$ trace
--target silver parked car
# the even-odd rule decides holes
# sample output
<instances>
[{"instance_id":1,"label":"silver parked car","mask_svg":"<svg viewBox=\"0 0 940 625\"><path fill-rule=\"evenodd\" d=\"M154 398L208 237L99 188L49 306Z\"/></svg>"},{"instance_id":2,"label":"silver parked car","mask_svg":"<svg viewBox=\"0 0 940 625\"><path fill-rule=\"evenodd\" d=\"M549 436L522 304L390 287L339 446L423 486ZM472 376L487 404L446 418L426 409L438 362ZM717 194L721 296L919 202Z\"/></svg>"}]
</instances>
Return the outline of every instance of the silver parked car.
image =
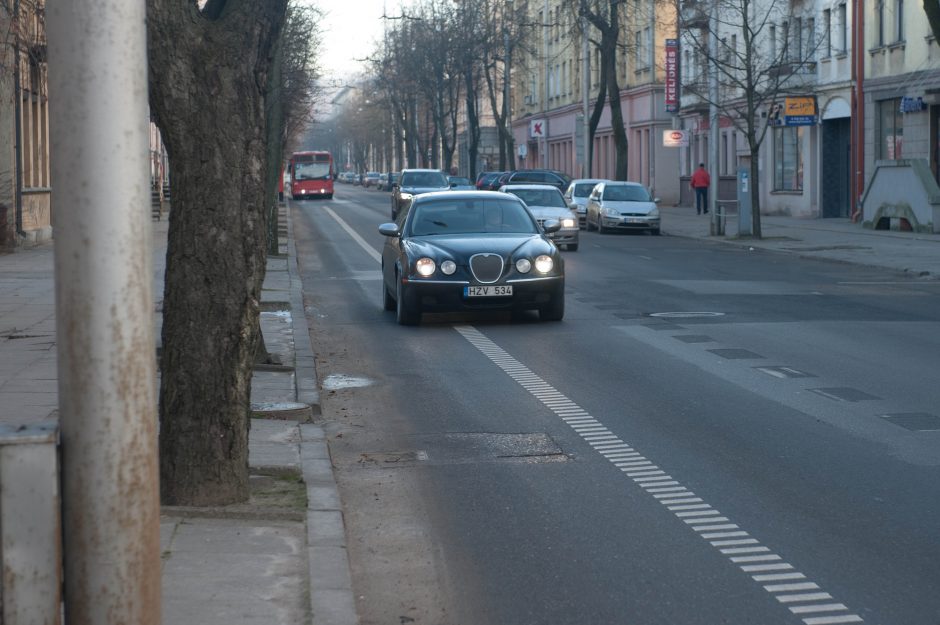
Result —
<instances>
[{"instance_id":1,"label":"silver parked car","mask_svg":"<svg viewBox=\"0 0 940 625\"><path fill-rule=\"evenodd\" d=\"M553 242L569 251L577 251L579 244L579 231L577 215L568 206L561 192L555 186L539 184L511 184L502 186L499 190L506 193L511 193L523 201L541 225L548 220L557 220L562 224L560 229L548 235Z\"/></svg>"},{"instance_id":2,"label":"silver parked car","mask_svg":"<svg viewBox=\"0 0 940 625\"><path fill-rule=\"evenodd\" d=\"M564 194L565 199L569 206L578 213L579 227L585 227L586 223L586 208L589 195L597 184L601 182L606 182L606 179L598 179L591 178L587 179L574 179L568 186Z\"/></svg>"},{"instance_id":3,"label":"silver parked car","mask_svg":"<svg viewBox=\"0 0 940 625\"><path fill-rule=\"evenodd\" d=\"M638 183L607 181L597 184L589 196L586 211L586 229L595 228L601 233L616 229L623 230L647 230L656 235L660 234L660 212L657 205L659 198L652 198L646 187Z\"/></svg>"}]
</instances>

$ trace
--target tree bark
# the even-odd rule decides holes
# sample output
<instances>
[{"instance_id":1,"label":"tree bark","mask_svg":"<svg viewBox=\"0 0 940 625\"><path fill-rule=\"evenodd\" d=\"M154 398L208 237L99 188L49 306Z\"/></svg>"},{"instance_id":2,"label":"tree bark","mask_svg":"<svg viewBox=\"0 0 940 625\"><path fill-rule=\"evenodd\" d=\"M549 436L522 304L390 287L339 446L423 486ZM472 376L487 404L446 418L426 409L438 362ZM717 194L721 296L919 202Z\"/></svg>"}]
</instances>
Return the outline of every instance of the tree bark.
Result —
<instances>
[{"instance_id":1,"label":"tree bark","mask_svg":"<svg viewBox=\"0 0 940 625\"><path fill-rule=\"evenodd\" d=\"M152 111L168 149L174 184L174 210L170 213L164 300L160 402L160 474L162 503L172 505L220 505L248 499L248 439L252 361L256 349L260 292L265 270L266 250L266 99L274 46L283 24L287 0L211 0L201 12L194 1L148 0L148 34L150 49L150 95Z\"/></svg>"}]
</instances>

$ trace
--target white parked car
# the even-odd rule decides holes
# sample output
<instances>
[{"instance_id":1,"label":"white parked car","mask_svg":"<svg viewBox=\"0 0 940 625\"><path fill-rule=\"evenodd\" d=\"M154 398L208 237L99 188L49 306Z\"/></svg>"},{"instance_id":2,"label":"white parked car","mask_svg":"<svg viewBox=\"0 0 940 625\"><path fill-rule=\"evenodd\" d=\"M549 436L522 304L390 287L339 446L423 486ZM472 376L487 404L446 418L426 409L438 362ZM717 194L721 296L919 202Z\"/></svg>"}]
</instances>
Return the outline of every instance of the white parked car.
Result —
<instances>
[{"instance_id":1,"label":"white parked car","mask_svg":"<svg viewBox=\"0 0 940 625\"><path fill-rule=\"evenodd\" d=\"M586 209L586 230L595 228L601 233L616 229L623 230L647 230L656 235L660 234L660 212L657 205L659 198L652 198L646 187L639 183L607 181L597 184L589 197Z\"/></svg>"},{"instance_id":2,"label":"white parked car","mask_svg":"<svg viewBox=\"0 0 940 625\"><path fill-rule=\"evenodd\" d=\"M569 208L561 192L558 188L552 185L534 184L511 184L500 187L499 191L513 194L522 200L536 219L540 226L548 220L558 220L561 224L560 229L549 234L549 238L558 246L562 246L569 251L577 251L579 244L579 230L577 214Z\"/></svg>"},{"instance_id":3,"label":"white parked car","mask_svg":"<svg viewBox=\"0 0 940 625\"><path fill-rule=\"evenodd\" d=\"M598 183L608 181L605 179L585 178L587 179L575 179L569 184L564 194L565 199L569 206L577 212L579 220L579 227L585 227L586 223L586 209L588 198L590 194Z\"/></svg>"}]
</instances>

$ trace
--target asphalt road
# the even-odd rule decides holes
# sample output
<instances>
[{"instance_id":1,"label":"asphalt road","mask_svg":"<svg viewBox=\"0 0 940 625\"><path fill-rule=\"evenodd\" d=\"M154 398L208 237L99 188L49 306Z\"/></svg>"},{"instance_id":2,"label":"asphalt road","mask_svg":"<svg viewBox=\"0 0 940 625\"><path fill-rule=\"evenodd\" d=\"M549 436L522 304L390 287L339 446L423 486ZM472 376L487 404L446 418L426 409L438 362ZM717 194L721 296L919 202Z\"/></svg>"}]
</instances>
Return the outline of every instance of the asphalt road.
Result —
<instances>
[{"instance_id":1,"label":"asphalt road","mask_svg":"<svg viewBox=\"0 0 940 625\"><path fill-rule=\"evenodd\" d=\"M507 315L427 315L420 327L400 327L381 306L377 224L389 220L389 194L339 185L334 201L292 202L296 238L323 395L322 406L343 500L357 603L363 623L575 624L825 624L858 622L907 625L940 623L940 391L936 382L940 363L940 285L885 271L808 260L670 236L618 235L582 234L581 251L566 254L567 310L563 323L511 320Z\"/></svg>"}]
</instances>

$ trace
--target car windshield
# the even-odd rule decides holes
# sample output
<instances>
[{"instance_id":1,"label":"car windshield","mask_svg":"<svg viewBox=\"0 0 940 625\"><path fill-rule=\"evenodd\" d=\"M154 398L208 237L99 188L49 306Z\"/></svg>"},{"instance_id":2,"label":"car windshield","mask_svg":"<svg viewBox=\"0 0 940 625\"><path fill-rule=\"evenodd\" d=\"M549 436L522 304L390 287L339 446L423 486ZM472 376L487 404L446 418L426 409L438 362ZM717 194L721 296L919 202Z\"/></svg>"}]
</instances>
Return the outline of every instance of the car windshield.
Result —
<instances>
[{"instance_id":1,"label":"car windshield","mask_svg":"<svg viewBox=\"0 0 940 625\"><path fill-rule=\"evenodd\" d=\"M294 180L306 180L327 179L330 174L330 164L327 162L322 163L318 162L310 162L308 163L300 162L295 164Z\"/></svg>"},{"instance_id":2,"label":"car windshield","mask_svg":"<svg viewBox=\"0 0 940 625\"><path fill-rule=\"evenodd\" d=\"M553 207L568 208L561 194L556 189L510 189L509 192L517 196L525 202L527 206Z\"/></svg>"},{"instance_id":3,"label":"car windshield","mask_svg":"<svg viewBox=\"0 0 940 625\"><path fill-rule=\"evenodd\" d=\"M448 186L447 181L442 172L407 172L402 175L401 186L408 187L442 188Z\"/></svg>"},{"instance_id":4,"label":"car windshield","mask_svg":"<svg viewBox=\"0 0 940 625\"><path fill-rule=\"evenodd\" d=\"M585 197L589 196L591 192L597 183L592 182L590 183L577 183L574 187L573 196L578 197Z\"/></svg>"},{"instance_id":5,"label":"car windshield","mask_svg":"<svg viewBox=\"0 0 940 625\"><path fill-rule=\"evenodd\" d=\"M604 187L603 195L603 199L610 201L627 201L646 202L650 201L650 196L648 192L644 187L636 185L616 185Z\"/></svg>"},{"instance_id":6,"label":"car windshield","mask_svg":"<svg viewBox=\"0 0 940 625\"><path fill-rule=\"evenodd\" d=\"M471 185L469 178L452 176L448 179L451 185L457 184L458 185Z\"/></svg>"},{"instance_id":7,"label":"car windshield","mask_svg":"<svg viewBox=\"0 0 940 625\"><path fill-rule=\"evenodd\" d=\"M461 198L456 199L438 199L419 203L414 206L411 224L411 235L416 236L439 234L500 233L516 233L533 234L537 233L537 227L524 207L517 201L499 199Z\"/></svg>"}]
</instances>

